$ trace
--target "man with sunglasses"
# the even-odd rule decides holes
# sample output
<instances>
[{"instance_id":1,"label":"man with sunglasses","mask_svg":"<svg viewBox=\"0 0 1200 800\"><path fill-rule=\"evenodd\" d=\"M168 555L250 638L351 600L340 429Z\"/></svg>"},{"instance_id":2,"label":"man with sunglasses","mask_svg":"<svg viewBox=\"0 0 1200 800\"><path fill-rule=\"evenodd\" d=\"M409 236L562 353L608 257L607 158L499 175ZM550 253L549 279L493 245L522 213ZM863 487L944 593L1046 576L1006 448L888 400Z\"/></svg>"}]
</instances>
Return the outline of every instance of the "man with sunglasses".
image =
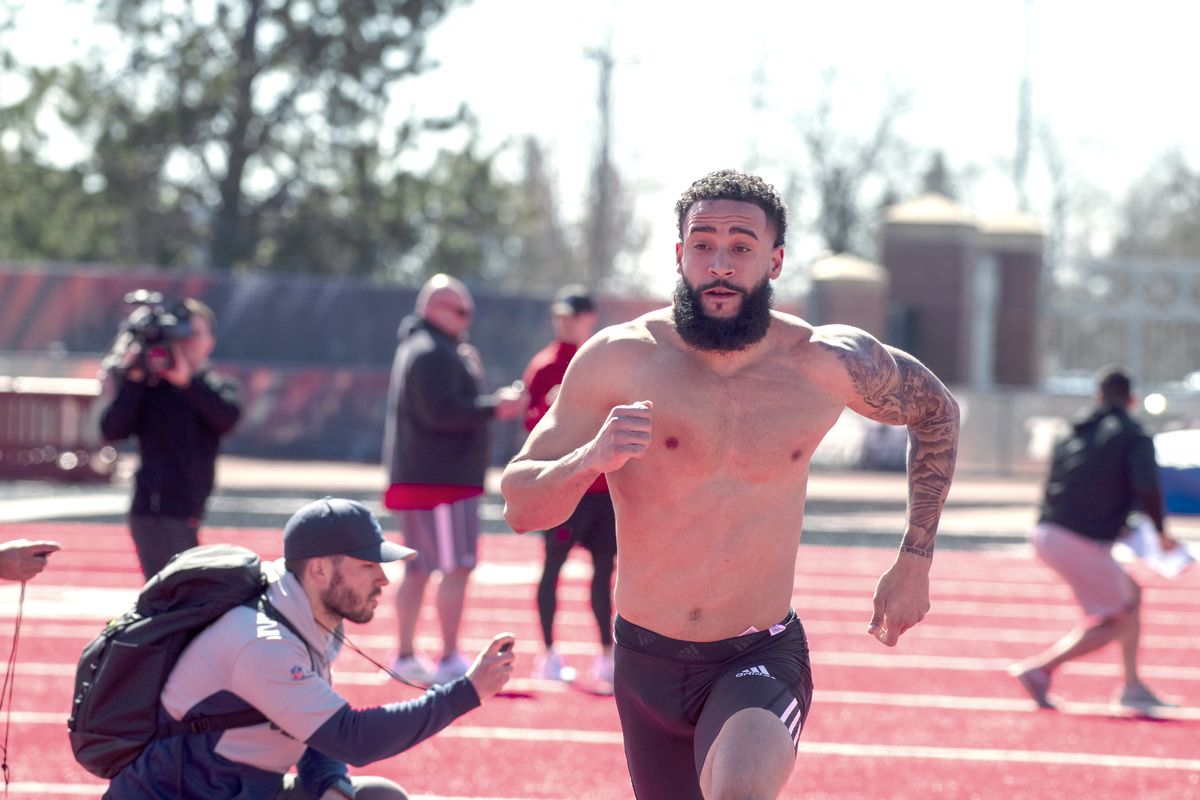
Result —
<instances>
[{"instance_id":1,"label":"man with sunglasses","mask_svg":"<svg viewBox=\"0 0 1200 800\"><path fill-rule=\"evenodd\" d=\"M483 367L477 349L467 342L475 308L471 294L461 281L441 273L429 279L417 294L415 313L402 321L391 375L383 449L389 483L384 505L397 512L406 544L419 552L406 566L405 575L397 591L398 648L392 669L409 680L442 684L464 675L470 664L458 649L458 634L469 576L477 562L478 508L488 461L488 422L515 419L524 409L523 391L508 386L491 393L483 392ZM419 655L414 646L415 632L425 589L433 572L441 572L436 601L443 643L441 659L436 667Z\"/></svg>"}]
</instances>

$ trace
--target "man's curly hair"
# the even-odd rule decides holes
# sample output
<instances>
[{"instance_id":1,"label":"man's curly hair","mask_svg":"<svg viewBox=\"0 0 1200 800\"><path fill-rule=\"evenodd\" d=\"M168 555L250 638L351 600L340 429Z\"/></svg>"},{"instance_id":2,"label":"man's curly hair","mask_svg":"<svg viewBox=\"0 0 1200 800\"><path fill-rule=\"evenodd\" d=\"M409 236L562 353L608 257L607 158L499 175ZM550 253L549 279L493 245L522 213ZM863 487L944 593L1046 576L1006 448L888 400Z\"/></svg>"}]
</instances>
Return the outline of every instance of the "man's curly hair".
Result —
<instances>
[{"instance_id":1,"label":"man's curly hair","mask_svg":"<svg viewBox=\"0 0 1200 800\"><path fill-rule=\"evenodd\" d=\"M775 188L757 176L730 169L726 169L713 172L695 181L681 196L675 205L680 240L684 240L684 219L690 207L696 202L702 200L734 200L750 202L762 208L775 231L774 247L784 246L787 224L787 208Z\"/></svg>"}]
</instances>

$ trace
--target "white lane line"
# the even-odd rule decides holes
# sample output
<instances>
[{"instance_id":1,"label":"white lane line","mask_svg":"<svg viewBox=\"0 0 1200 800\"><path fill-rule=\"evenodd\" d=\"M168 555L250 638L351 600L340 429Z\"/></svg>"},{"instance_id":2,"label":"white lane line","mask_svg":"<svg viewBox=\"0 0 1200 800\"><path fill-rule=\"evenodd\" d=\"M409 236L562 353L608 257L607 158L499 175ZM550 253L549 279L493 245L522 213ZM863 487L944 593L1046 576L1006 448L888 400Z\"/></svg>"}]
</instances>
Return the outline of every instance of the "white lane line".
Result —
<instances>
[{"instance_id":1,"label":"white lane line","mask_svg":"<svg viewBox=\"0 0 1200 800\"><path fill-rule=\"evenodd\" d=\"M10 783L7 788L9 794L47 795L54 797L67 795L97 797L107 788L108 782L99 782L90 784L72 783L28 782L19 781Z\"/></svg>"},{"instance_id":2,"label":"white lane line","mask_svg":"<svg viewBox=\"0 0 1200 800\"><path fill-rule=\"evenodd\" d=\"M974 672L1006 677L1005 670L1012 662L1006 659L915 655L891 653L873 654L828 651L812 655L812 662L815 667L845 666L892 670L901 669L948 670L960 672ZM345 659L335 669L335 683L365 685L377 684L388 680L385 674L375 669L364 661L360 665L357 660ZM1158 680L1185 681L1200 681L1200 668L1164 665L1146 665L1139 670L1147 677ZM17 675L73 676L77 665L63 662L18 662ZM1061 668L1064 673L1097 677L1118 677L1121 673L1120 665L1113 663L1080 661L1066 664ZM569 647L564 643L562 647L556 646L562 653L573 655L594 654L596 646L579 644ZM490 639L468 637L462 640L467 651L477 651L489 643ZM432 651L440 644L438 639L431 637L418 637L417 646ZM373 639L385 639L389 643L395 641L389 637L362 637L354 640L362 648ZM534 652L539 648L530 643L518 647L518 651Z\"/></svg>"},{"instance_id":3,"label":"white lane line","mask_svg":"<svg viewBox=\"0 0 1200 800\"><path fill-rule=\"evenodd\" d=\"M82 518L100 516L123 515L128 511L129 499L126 493L118 494L92 494L68 495L40 498L36 497L12 498L0 501L0 523L15 523L57 519Z\"/></svg>"},{"instance_id":4,"label":"white lane line","mask_svg":"<svg viewBox=\"0 0 1200 800\"><path fill-rule=\"evenodd\" d=\"M997 697L938 695L828 690L814 690L813 703L819 708L831 705L878 706L984 712L1023 713L1047 713L1029 700ZM1071 716L1106 717L1124 719L1135 718L1184 721L1200 721L1200 708L1163 707L1144 713L1138 713L1113 703L1068 702L1059 700L1054 713ZM562 682L533 678L514 678L505 685L505 692L535 692L539 694L559 694L571 691L570 685ZM67 717L64 712L13 711L11 716L15 723L26 725L63 725ZM383 682L383 676L357 673L352 680L343 680L341 675L335 677L335 684L369 685Z\"/></svg>"},{"instance_id":5,"label":"white lane line","mask_svg":"<svg viewBox=\"0 0 1200 800\"><path fill-rule=\"evenodd\" d=\"M969 642L973 644L998 643L1039 645L1044 646L1058 636L1058 632L1043 630L941 625L924 622L909 635L909 641L930 641L937 640ZM556 628L561 627L558 641L568 643L576 654L595 654L595 619L591 612L583 611L559 610L556 616ZM22 639L61 638L87 641L98 633L102 622L59 622L48 620L44 622L25 622L21 632ZM1193 654L1196 648L1195 635L1143 634L1140 639L1144 661L1155 661L1153 656L1146 658L1144 654L1156 651L1183 650ZM809 635L848 636L854 639L864 636L862 624L850 621L808 620L804 626ZM477 608L470 611L473 621L512 627L527 610ZM373 642L383 651L395 643L386 636L358 637L351 630L353 641ZM532 631L535 620L529 619L523 622ZM583 631L573 631L577 626Z\"/></svg>"},{"instance_id":6,"label":"white lane line","mask_svg":"<svg viewBox=\"0 0 1200 800\"><path fill-rule=\"evenodd\" d=\"M806 742L801 740L800 752L858 758L921 758L925 759L1073 765L1119 768L1200 771L1200 759L1188 759L1093 753L1015 750L996 748L964 748L824 742ZM622 743L620 733L599 731L541 730L505 727L450 726L437 735L454 738L498 740L529 742L563 742L618 745Z\"/></svg>"},{"instance_id":7,"label":"white lane line","mask_svg":"<svg viewBox=\"0 0 1200 800\"><path fill-rule=\"evenodd\" d=\"M884 653L876 654L852 652L826 652L813 653L812 658L813 665L832 666L849 666L890 669L916 669L966 671L992 673L1003 673L1012 662L1006 659ZM1200 681L1200 668L1164 665L1148 665L1138 669L1148 676L1163 679ZM1075 661L1061 666L1062 671L1073 674L1108 677L1121 674L1121 669L1117 663Z\"/></svg>"},{"instance_id":8,"label":"white lane line","mask_svg":"<svg viewBox=\"0 0 1200 800\"><path fill-rule=\"evenodd\" d=\"M1030 700L1007 698L883 693L873 692L835 691L816 689L814 693L814 705L836 704L928 708L971 711L998 711L1008 713L1046 713ZM1112 703L1087 703L1056 700L1056 713L1091 717L1102 716L1125 719L1135 718L1189 721L1200 721L1200 708L1163 707L1141 714Z\"/></svg>"},{"instance_id":9,"label":"white lane line","mask_svg":"<svg viewBox=\"0 0 1200 800\"><path fill-rule=\"evenodd\" d=\"M106 787L108 783L60 783L38 782L13 782L8 785L8 793L14 795L82 796L95 797ZM485 799L477 796L453 796L429 794L409 794L411 800L533 800L533 798L517 797L497 797L489 796Z\"/></svg>"},{"instance_id":10,"label":"white lane line","mask_svg":"<svg viewBox=\"0 0 1200 800\"><path fill-rule=\"evenodd\" d=\"M1200 770L1200 759L1186 759L1075 752L1008 750L993 748L950 748L946 747L809 742L801 741L799 750L803 753L834 755L855 758L913 758L955 761L978 761L1035 764L1071 765L1126 769L1146 769L1192 771Z\"/></svg>"}]
</instances>

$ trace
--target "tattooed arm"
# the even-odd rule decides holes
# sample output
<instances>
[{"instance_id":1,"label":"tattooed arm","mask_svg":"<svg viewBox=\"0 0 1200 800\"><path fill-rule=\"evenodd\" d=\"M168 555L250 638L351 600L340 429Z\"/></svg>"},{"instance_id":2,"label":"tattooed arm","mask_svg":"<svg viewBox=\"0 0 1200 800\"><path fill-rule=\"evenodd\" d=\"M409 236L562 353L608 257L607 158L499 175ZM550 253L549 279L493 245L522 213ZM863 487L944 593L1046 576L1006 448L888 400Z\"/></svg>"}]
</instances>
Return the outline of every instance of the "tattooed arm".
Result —
<instances>
[{"instance_id":1,"label":"tattooed arm","mask_svg":"<svg viewBox=\"0 0 1200 800\"><path fill-rule=\"evenodd\" d=\"M928 568L932 558L937 527L953 475L959 431L959 413L956 401L938 378L910 354L882 344L864 331L844 326L824 326L814 330L813 341L830 348L845 371L850 386L849 408L877 422L908 426L908 500L904 535L896 564L882 577L876 590L875 613L868 631L891 647L902 633L922 618L928 609Z\"/></svg>"}]
</instances>

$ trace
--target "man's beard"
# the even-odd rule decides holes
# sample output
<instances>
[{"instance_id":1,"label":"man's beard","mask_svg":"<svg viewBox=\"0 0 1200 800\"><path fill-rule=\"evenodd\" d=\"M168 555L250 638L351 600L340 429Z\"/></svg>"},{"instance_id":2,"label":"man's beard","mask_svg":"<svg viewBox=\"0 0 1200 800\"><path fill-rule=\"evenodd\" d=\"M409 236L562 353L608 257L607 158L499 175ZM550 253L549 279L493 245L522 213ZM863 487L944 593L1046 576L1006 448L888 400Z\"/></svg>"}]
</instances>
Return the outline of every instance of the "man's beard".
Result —
<instances>
[{"instance_id":1,"label":"man's beard","mask_svg":"<svg viewBox=\"0 0 1200 800\"><path fill-rule=\"evenodd\" d=\"M748 291L724 281L718 280L692 289L681 276L676 285L673 296L673 312L675 327L684 342L690 346L701 350L727 352L743 350L765 337L770 324L773 293L769 278L764 277L762 282ZM717 286L743 294L741 304L736 316L729 319L719 319L706 316L702 306L702 293Z\"/></svg>"},{"instance_id":2,"label":"man's beard","mask_svg":"<svg viewBox=\"0 0 1200 800\"><path fill-rule=\"evenodd\" d=\"M369 604L369 600L379 595L382 590L376 589L364 600L345 585L339 572L335 572L329 585L322 594L321 599L327 610L353 622L361 624L371 621L374 615L374 608Z\"/></svg>"}]
</instances>

